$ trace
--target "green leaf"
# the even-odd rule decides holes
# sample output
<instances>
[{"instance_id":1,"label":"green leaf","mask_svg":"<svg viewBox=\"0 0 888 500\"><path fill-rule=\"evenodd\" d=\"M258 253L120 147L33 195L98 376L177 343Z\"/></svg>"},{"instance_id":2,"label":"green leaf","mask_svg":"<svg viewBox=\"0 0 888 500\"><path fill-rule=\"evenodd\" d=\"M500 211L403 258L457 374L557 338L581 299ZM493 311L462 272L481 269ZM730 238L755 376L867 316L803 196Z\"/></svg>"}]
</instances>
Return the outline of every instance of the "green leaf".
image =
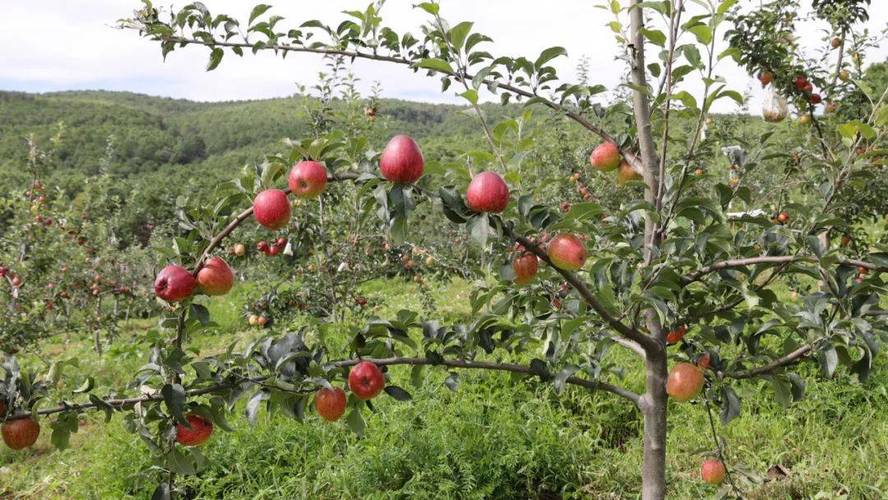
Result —
<instances>
[{"instance_id":1,"label":"green leaf","mask_svg":"<svg viewBox=\"0 0 888 500\"><path fill-rule=\"evenodd\" d=\"M642 29L642 34L652 43L658 46L663 47L666 41L666 35L662 31L658 30L654 30Z\"/></svg>"},{"instance_id":2,"label":"green leaf","mask_svg":"<svg viewBox=\"0 0 888 500\"><path fill-rule=\"evenodd\" d=\"M76 393L86 393L92 390L95 384L95 380L92 376L88 376L81 386L71 392Z\"/></svg>"},{"instance_id":3,"label":"green leaf","mask_svg":"<svg viewBox=\"0 0 888 500\"><path fill-rule=\"evenodd\" d=\"M359 409L354 409L346 416L346 421L349 427L358 437L362 437L364 433L365 428L365 424Z\"/></svg>"},{"instance_id":4,"label":"green leaf","mask_svg":"<svg viewBox=\"0 0 888 500\"><path fill-rule=\"evenodd\" d=\"M189 309L189 317L199 322L200 324L205 326L209 324L210 318L208 309L204 306L200 304L192 303Z\"/></svg>"},{"instance_id":5,"label":"green leaf","mask_svg":"<svg viewBox=\"0 0 888 500\"><path fill-rule=\"evenodd\" d=\"M708 45L712 40L712 31L710 27L706 25L702 24L698 24L698 25L688 28L688 32L689 31L695 35L697 39L701 44Z\"/></svg>"},{"instance_id":6,"label":"green leaf","mask_svg":"<svg viewBox=\"0 0 888 500\"><path fill-rule=\"evenodd\" d=\"M560 56L567 56L567 51L563 47L555 46L543 50L534 63L535 68L539 71L544 65L553 59Z\"/></svg>"},{"instance_id":7,"label":"green leaf","mask_svg":"<svg viewBox=\"0 0 888 500\"><path fill-rule=\"evenodd\" d=\"M471 238L481 247L486 247L490 230L489 221L486 213L480 213L482 214L477 214L468 220L467 227Z\"/></svg>"},{"instance_id":8,"label":"green leaf","mask_svg":"<svg viewBox=\"0 0 888 500\"><path fill-rule=\"evenodd\" d=\"M186 402L186 394L184 388L181 384L167 384L162 387L161 392L162 396L170 414L177 422L185 424L187 422L183 414L184 406Z\"/></svg>"},{"instance_id":9,"label":"green leaf","mask_svg":"<svg viewBox=\"0 0 888 500\"><path fill-rule=\"evenodd\" d=\"M253 9L250 15L249 19L248 24L252 24L255 19L265 13L269 9L271 8L271 5L263 4L257 4Z\"/></svg>"},{"instance_id":10,"label":"green leaf","mask_svg":"<svg viewBox=\"0 0 888 500\"><path fill-rule=\"evenodd\" d=\"M477 104L478 98L478 92L474 89L469 89L464 92L459 94L458 95L464 98L471 104Z\"/></svg>"},{"instance_id":11,"label":"green leaf","mask_svg":"<svg viewBox=\"0 0 888 500\"><path fill-rule=\"evenodd\" d=\"M211 71L217 68L221 61L224 55L224 50L218 47L212 49L208 65L205 71Z\"/></svg>"},{"instance_id":12,"label":"green leaf","mask_svg":"<svg viewBox=\"0 0 888 500\"><path fill-rule=\"evenodd\" d=\"M384 390L387 394L393 398L398 401L408 401L412 399L412 397L409 392L398 386L392 385L386 385Z\"/></svg>"},{"instance_id":13,"label":"green leaf","mask_svg":"<svg viewBox=\"0 0 888 500\"><path fill-rule=\"evenodd\" d=\"M455 51L459 52L462 48L469 33L473 25L472 22L465 21L458 24L451 28L449 32L450 41Z\"/></svg>"},{"instance_id":14,"label":"green leaf","mask_svg":"<svg viewBox=\"0 0 888 500\"><path fill-rule=\"evenodd\" d=\"M728 386L723 386L721 389L722 395L721 410L720 415L722 423L726 425L740 414L741 410L741 403L739 398L733 389Z\"/></svg>"},{"instance_id":15,"label":"green leaf","mask_svg":"<svg viewBox=\"0 0 888 500\"><path fill-rule=\"evenodd\" d=\"M441 59L435 58L427 58L420 60L417 64L418 67L432 70L442 72L446 74L453 74L455 73L449 63Z\"/></svg>"}]
</instances>

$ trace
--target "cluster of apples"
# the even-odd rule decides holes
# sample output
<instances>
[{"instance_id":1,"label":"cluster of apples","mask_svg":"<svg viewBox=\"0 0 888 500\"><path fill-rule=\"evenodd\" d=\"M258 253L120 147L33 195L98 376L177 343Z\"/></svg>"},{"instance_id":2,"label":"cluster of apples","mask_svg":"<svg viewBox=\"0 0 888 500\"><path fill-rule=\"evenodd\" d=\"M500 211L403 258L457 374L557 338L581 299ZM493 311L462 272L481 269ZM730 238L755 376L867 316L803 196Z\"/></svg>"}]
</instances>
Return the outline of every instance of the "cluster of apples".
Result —
<instances>
[{"instance_id":1,"label":"cluster of apples","mask_svg":"<svg viewBox=\"0 0 888 500\"><path fill-rule=\"evenodd\" d=\"M666 391L669 396L679 402L687 402L700 394L704 385L704 371L710 367L711 359L709 352L705 352L697 357L696 363L680 362L673 366L668 375L666 386ZM721 460L711 458L703 461L700 471L701 477L704 482L715 485L721 484L726 475L726 467ZM687 332L687 325L682 325L667 333L666 339L668 344L674 344L681 340Z\"/></svg>"},{"instance_id":2,"label":"cluster of apples","mask_svg":"<svg viewBox=\"0 0 888 500\"><path fill-rule=\"evenodd\" d=\"M19 275L12 271L8 267L0 266L0 279L6 278L10 284L14 288L20 288L23 284L23 279Z\"/></svg>"},{"instance_id":3,"label":"cluster of apples","mask_svg":"<svg viewBox=\"0 0 888 500\"><path fill-rule=\"evenodd\" d=\"M370 361L360 361L349 371L348 384L350 390L358 399L366 401L372 399L382 392L385 386L385 377L381 369L374 363ZM345 412L347 401L345 391L337 387L325 387L318 390L315 395L315 406L318 413L325 421L332 422L338 420Z\"/></svg>"},{"instance_id":4,"label":"cluster of apples","mask_svg":"<svg viewBox=\"0 0 888 500\"><path fill-rule=\"evenodd\" d=\"M605 141L597 146L590 155L589 161L592 167L603 172L607 172L617 170L617 185L623 185L630 181L641 179L641 175L626 161L622 157L619 147L614 143L610 141Z\"/></svg>"},{"instance_id":5,"label":"cluster of apples","mask_svg":"<svg viewBox=\"0 0 888 500\"><path fill-rule=\"evenodd\" d=\"M267 256L275 256L281 253L286 247L287 239L283 237L280 237L271 244L264 240L257 243L257 250L258 250Z\"/></svg>"}]
</instances>

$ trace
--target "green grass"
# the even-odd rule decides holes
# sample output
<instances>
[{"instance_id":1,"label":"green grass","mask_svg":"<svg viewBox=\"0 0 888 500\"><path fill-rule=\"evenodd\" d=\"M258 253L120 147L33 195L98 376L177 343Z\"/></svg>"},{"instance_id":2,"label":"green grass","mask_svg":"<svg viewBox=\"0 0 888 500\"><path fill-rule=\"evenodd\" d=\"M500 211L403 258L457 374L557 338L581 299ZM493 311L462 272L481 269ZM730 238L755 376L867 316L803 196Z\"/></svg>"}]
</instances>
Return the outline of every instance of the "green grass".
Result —
<instances>
[{"instance_id":1,"label":"green grass","mask_svg":"<svg viewBox=\"0 0 888 500\"><path fill-rule=\"evenodd\" d=\"M453 393L441 384L447 373L432 368L420 387L410 386L408 369L394 366L389 379L411 391L414 400L402 404L386 397L378 399L375 413L366 416L366 435L359 439L342 423L326 424L312 414L302 423L262 412L255 428L238 415L230 418L235 432L217 432L204 449L212 464L198 476L182 480L194 496L204 498L619 498L639 496L641 457L641 418L624 401L610 395L567 389L561 395L533 380L516 380L503 373L461 372L459 390ZM805 399L786 409L777 404L766 381L734 385L743 400L743 415L720 430L728 444L729 464L736 480L749 498L879 498L888 495L884 459L888 454L886 368L883 356L869 382L864 385L841 371L833 381L819 378L813 366L802 369L808 384ZM36 448L18 453L0 449L0 494L29 498L145 498L155 486L139 473L150 461L146 447L124 429L119 416L105 426L98 415L89 415L67 451L54 451L48 441L48 421ZM703 405L669 403L668 492L674 498L714 497L719 490L701 483L697 477L700 460L713 446ZM77 373L95 373L100 387L122 387L143 360L144 346L135 341L152 322L133 322L104 357L95 356L87 339L46 347L46 353L82 359ZM248 290L208 302L220 331L191 340L205 354L216 352L235 339L246 341L261 333L245 327L239 311ZM388 295L387 305L376 312L385 317L402 307L421 308L415 283L380 281L366 284L361 292L370 297ZM437 285L432 292L446 319L466 315L466 282ZM790 474L783 480L766 482L768 468L779 464ZM624 384L639 390L641 381L639 370L629 370ZM613 350L615 361L631 366L629 353Z\"/></svg>"}]
</instances>

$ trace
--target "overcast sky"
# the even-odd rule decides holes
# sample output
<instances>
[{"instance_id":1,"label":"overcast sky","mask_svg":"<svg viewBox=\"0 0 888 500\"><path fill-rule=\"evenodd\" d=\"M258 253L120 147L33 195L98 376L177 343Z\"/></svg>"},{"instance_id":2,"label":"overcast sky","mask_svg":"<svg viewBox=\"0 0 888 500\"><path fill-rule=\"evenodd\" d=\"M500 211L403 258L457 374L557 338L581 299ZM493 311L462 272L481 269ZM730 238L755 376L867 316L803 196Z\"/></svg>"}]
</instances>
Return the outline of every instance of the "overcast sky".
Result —
<instances>
[{"instance_id":1,"label":"overcast sky","mask_svg":"<svg viewBox=\"0 0 888 500\"><path fill-rule=\"evenodd\" d=\"M285 61L268 53L240 59L228 53L217 71L205 73L208 51L197 46L175 51L163 63L158 44L138 37L135 32L113 29L116 18L127 17L142 4L137 0L0 0L0 89L38 92L77 89L121 90L206 101L265 98L292 95L296 83L313 84L323 64L316 55L291 55ZM558 61L561 76L571 81L579 58L589 56L592 81L614 87L623 75L623 66L613 58L620 50L606 24L612 19L607 12L595 7L599 0L442 0L442 15L453 23L464 20L475 20L475 29L492 37L496 45L487 46L495 55L535 55L548 46L559 45L567 49L569 57ZM354 65L365 91L375 80L383 84L383 96L435 102L459 102L452 91L441 95L437 81L395 65L359 61ZM347 9L363 9L370 0L296 0L284 1L264 0L274 5L272 12L286 17L279 26L317 19L334 24L345 17L340 12ZM428 16L412 6L418 0L388 0L383 10L384 25L418 34L418 27ZM226 13L246 20L254 0L203 0L213 13ZM727 59L719 67L733 88L742 92L751 88L755 102L759 87ZM888 22L888 0L872 1L870 29L878 33ZM804 41L813 45L823 34L814 26L801 33ZM888 55L888 44L883 44L869 60L884 60ZM185 5L187 1L157 0L155 5Z\"/></svg>"}]
</instances>

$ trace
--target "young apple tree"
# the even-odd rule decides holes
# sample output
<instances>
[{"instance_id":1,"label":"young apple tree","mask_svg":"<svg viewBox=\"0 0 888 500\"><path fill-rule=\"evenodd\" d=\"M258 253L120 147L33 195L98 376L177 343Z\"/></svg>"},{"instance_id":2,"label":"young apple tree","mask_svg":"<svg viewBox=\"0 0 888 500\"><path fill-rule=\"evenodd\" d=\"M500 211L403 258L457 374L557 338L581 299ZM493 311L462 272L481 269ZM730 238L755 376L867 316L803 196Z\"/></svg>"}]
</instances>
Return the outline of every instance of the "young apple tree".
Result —
<instances>
[{"instance_id":1,"label":"young apple tree","mask_svg":"<svg viewBox=\"0 0 888 500\"><path fill-rule=\"evenodd\" d=\"M418 379L426 366L448 370L447 386L457 387L460 369L498 370L541 379L560 391L569 385L609 393L636 407L643 421L642 498L657 499L667 496L666 444L668 407L701 399L701 412L717 406L725 425L742 411L735 387L747 380L768 379L779 401L787 405L804 394L804 382L793 367L814 360L828 377L842 364L865 380L888 327L882 308L888 259L884 246L842 246L832 242L853 230L840 214L844 190L879 167L888 121L885 93L857 84L868 39L860 30L868 1L811 2L811 14L799 19L800 2L668 1L611 0L603 6L626 66L626 82L608 107L598 102L603 86L561 82L552 62L566 53L556 46L528 58L494 54L492 41L469 22L448 23L436 1L416 5L429 18L417 34L399 33L384 25L378 1L331 26L311 19L286 28L268 5L255 5L247 21L211 12L199 1L170 12L143 1L143 7L120 25L159 43L164 54L198 45L210 49L209 70L216 68L227 54L267 51L291 57L304 53L399 64L441 81L443 93L454 89L474 112L489 150L468 152L466 165L452 165L423 155L422 145L405 133L379 145L360 135L329 133L291 146L289 155L271 155L254 177L244 178L211 210L204 209L179 236L170 256L178 283L173 294L164 280L157 295L169 301L161 323L145 335L153 344L149 362L137 375L134 385L153 389L131 398L107 399L25 411L14 379L5 386L11 421L52 414L77 429L69 413L86 410L127 411L125 423L149 445L163 471L156 497L175 495L174 473L195 473L205 460L194 445L207 439L239 398L244 396L250 421L264 404L301 420L311 400L324 420L344 418L356 433L366 432L362 414L381 392L401 401L411 396L385 373L388 366L409 365ZM361 201L341 210L354 210L397 243L411 239L410 216L423 205L434 207L502 265L498 284L478 288L472 295L473 320L449 326L405 309L389 320L373 319L355 333L346 353L330 352L322 342L308 342L301 333L274 331L242 350L202 359L185 349L190 335L211 323L207 309L191 300L202 288L192 283L238 226L256 223L268 228L269 239L292 226L286 171L308 160L326 167L326 189L341 183L354 183ZM592 173L622 184L620 209L607 211L592 200L561 207L560 200L537 200L515 172L522 167L509 139L522 133L518 119L491 124L480 106L484 94L542 110L587 132ZM789 151L775 140L776 124L732 153L731 177L723 182L708 173L722 144L736 144L729 128L707 134L715 102L745 100L717 74L717 64L730 58L758 76L811 124L778 131L799 148ZM794 38L797 23L827 21L841 42L823 58L807 59ZM701 479L740 496L743 479L732 474L713 421L713 455L701 463ZM611 347L628 350L645 374L643 388L625 388L606 358ZM494 361L534 340L544 346L543 354L527 364ZM748 182L762 169L785 177L775 193ZM824 102L852 101L860 104L839 114L819 114ZM791 279L799 300L782 301L773 288ZM477 272L490 272L486 259L478 259Z\"/></svg>"}]
</instances>

